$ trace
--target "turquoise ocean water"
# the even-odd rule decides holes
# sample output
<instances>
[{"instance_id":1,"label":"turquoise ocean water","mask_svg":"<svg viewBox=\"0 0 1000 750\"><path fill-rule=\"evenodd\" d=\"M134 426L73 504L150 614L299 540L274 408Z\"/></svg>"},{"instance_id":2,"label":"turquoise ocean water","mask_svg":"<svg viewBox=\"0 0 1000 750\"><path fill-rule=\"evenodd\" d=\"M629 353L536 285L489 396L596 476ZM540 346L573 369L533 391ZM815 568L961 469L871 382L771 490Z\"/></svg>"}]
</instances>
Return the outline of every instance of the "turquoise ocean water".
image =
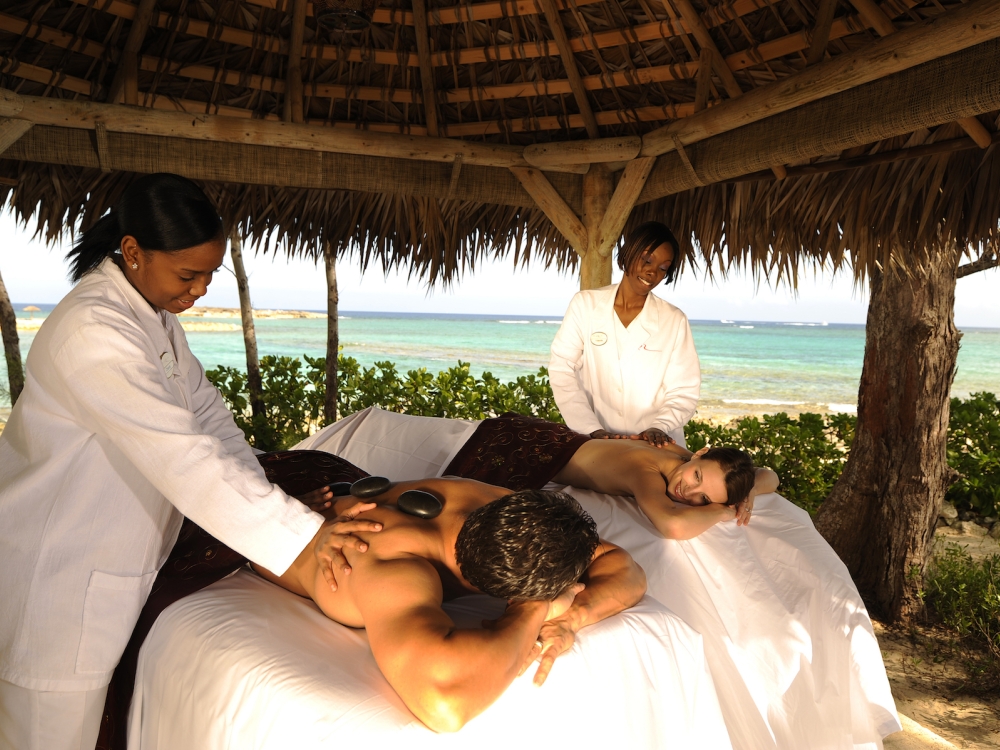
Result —
<instances>
[{"instance_id":1,"label":"turquoise ocean water","mask_svg":"<svg viewBox=\"0 0 1000 750\"><path fill-rule=\"evenodd\" d=\"M703 374L701 413L739 414L748 411L852 410L856 402L865 342L863 325L750 322L746 321L691 321ZM504 380L532 372L547 364L549 347L558 327L559 318L354 312L344 311L340 321L340 339L344 353L369 366L378 360L394 361L401 372L420 367L436 372L460 361L470 362L475 375L487 370ZM1000 330L968 328L964 330L952 395L963 396L979 391L1000 392ZM325 354L326 319L257 320L256 325L260 353L293 356ZM238 331L188 332L190 346L207 368L222 364L245 368L242 334ZM28 353L33 333L21 332L22 356ZM238 319L197 318L201 320L238 324ZM43 309L33 317L44 317L52 305L38 305ZM2 383L6 385L6 369L0 364ZM25 319L32 314L18 312Z\"/></svg>"}]
</instances>

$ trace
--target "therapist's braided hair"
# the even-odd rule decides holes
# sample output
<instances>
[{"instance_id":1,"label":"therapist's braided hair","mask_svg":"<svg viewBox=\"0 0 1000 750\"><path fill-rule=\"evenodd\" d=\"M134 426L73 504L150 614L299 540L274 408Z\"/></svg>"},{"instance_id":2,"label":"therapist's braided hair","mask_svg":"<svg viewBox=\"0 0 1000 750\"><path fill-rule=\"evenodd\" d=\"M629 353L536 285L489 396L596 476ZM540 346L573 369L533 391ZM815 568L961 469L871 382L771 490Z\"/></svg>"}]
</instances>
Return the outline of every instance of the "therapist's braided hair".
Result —
<instances>
[{"instance_id":1,"label":"therapist's braided hair","mask_svg":"<svg viewBox=\"0 0 1000 750\"><path fill-rule=\"evenodd\" d=\"M197 185L184 177L168 173L156 173L139 178L129 185L114 208L83 233L81 239L65 256L71 265L71 278L75 282L94 269L106 258L119 251L122 239L130 234L144 251L170 252L184 250L223 237L223 224L216 208Z\"/></svg>"},{"instance_id":2,"label":"therapist's braided hair","mask_svg":"<svg viewBox=\"0 0 1000 750\"><path fill-rule=\"evenodd\" d=\"M643 255L652 251L664 244L670 245L674 251L674 258L666 272L665 283L672 283L681 261L681 256L678 241L668 227L661 222L649 221L641 224L629 232L617 256L617 262L621 270L628 273Z\"/></svg>"}]
</instances>

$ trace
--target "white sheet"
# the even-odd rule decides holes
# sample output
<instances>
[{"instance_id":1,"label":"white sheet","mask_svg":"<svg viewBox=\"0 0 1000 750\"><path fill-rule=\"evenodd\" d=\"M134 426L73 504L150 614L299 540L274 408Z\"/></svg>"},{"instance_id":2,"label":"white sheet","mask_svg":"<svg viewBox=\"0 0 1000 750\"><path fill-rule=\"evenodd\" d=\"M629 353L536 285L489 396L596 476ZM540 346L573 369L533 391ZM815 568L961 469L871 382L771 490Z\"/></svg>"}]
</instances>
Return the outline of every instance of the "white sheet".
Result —
<instances>
[{"instance_id":1,"label":"white sheet","mask_svg":"<svg viewBox=\"0 0 1000 750\"><path fill-rule=\"evenodd\" d=\"M158 618L141 652L131 715L129 748L147 750L296 750L356 748L465 748L488 749L580 747L664 748L731 748L704 656L701 637L649 597L633 609L583 631L572 651L559 659L545 686L532 686L533 669L517 679L495 704L455 735L436 735L414 719L383 678L371 654L364 631L350 629L328 620L312 603L264 581L249 571L243 571L172 605ZM468 597L447 605L458 623L476 627L484 616L496 616L504 605L487 597Z\"/></svg>"},{"instance_id":2,"label":"white sheet","mask_svg":"<svg viewBox=\"0 0 1000 750\"><path fill-rule=\"evenodd\" d=\"M650 593L703 635L709 663L734 745L742 750L863 749L881 747L881 738L901 729L880 652L867 611L845 566L814 528L808 514L776 494L756 498L753 520L747 528L723 523L695 539L681 542L662 539L631 500L567 488L593 516L603 537L626 548L646 570ZM369 442L394 444L401 455L414 433L424 430L424 438L416 438L420 452L452 457L460 447L459 421L411 417L372 409L358 416ZM379 471L396 472L401 457L379 456ZM336 440L339 424L325 430L330 446ZM455 437L447 438L447 429L456 429Z\"/></svg>"}]
</instances>

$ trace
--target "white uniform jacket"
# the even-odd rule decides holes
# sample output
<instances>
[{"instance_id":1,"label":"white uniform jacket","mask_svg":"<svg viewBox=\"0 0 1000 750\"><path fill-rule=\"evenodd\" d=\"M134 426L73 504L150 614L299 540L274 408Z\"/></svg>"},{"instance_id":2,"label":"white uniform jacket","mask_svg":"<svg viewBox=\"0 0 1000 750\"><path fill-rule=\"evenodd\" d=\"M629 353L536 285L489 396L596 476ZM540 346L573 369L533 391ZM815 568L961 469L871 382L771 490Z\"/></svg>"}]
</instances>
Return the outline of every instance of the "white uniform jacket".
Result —
<instances>
[{"instance_id":1,"label":"white uniform jacket","mask_svg":"<svg viewBox=\"0 0 1000 750\"><path fill-rule=\"evenodd\" d=\"M45 321L32 344L27 362L25 386L0 439L0 678L25 688L47 691L92 690L108 684L158 572L169 553L185 516L242 554L276 572L285 570L313 537L323 519L269 483L217 390L208 382L174 314L154 311L109 258L77 284Z\"/></svg>"},{"instance_id":2,"label":"white uniform jacket","mask_svg":"<svg viewBox=\"0 0 1000 750\"><path fill-rule=\"evenodd\" d=\"M587 434L599 429L620 434L637 434L649 428L660 428L683 445L683 426L694 413L700 393L700 366L687 318L679 309L651 293L647 297L643 309L628 328L628 340L618 341L618 331L623 329L613 308L618 284L598 289L581 291L573 297L551 347L549 375L556 402L568 426L575 431Z\"/></svg>"}]
</instances>

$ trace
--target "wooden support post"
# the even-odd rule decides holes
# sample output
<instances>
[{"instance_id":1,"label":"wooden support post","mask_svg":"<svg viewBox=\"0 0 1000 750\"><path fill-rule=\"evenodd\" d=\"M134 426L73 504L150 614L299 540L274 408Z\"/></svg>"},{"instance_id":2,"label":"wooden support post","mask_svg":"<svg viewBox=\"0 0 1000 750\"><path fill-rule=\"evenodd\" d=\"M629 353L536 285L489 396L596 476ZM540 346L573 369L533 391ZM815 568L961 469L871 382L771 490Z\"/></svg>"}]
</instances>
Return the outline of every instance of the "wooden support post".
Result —
<instances>
[{"instance_id":1,"label":"wooden support post","mask_svg":"<svg viewBox=\"0 0 1000 750\"><path fill-rule=\"evenodd\" d=\"M328 314L326 358L326 386L324 407L326 424L331 424L337 420L338 388L339 326L339 297L336 268L336 252L327 241L324 245L324 256L328 296Z\"/></svg>"},{"instance_id":2,"label":"wooden support post","mask_svg":"<svg viewBox=\"0 0 1000 750\"><path fill-rule=\"evenodd\" d=\"M110 103L117 103L120 97L124 98L124 104L138 105L138 56L152 17L156 0L140 0L123 50L106 100Z\"/></svg>"},{"instance_id":3,"label":"wooden support post","mask_svg":"<svg viewBox=\"0 0 1000 750\"><path fill-rule=\"evenodd\" d=\"M300 123L304 121L303 89L301 68L303 47L307 0L293 0L292 17L288 51L288 59L285 94L283 112L283 119L287 122Z\"/></svg>"},{"instance_id":4,"label":"wooden support post","mask_svg":"<svg viewBox=\"0 0 1000 750\"><path fill-rule=\"evenodd\" d=\"M0 118L0 156L27 132L32 128L33 123L22 120Z\"/></svg>"},{"instance_id":5,"label":"wooden support post","mask_svg":"<svg viewBox=\"0 0 1000 750\"><path fill-rule=\"evenodd\" d=\"M589 138L594 139L599 137L599 131L595 115L586 94L586 90L583 84L575 58L567 37L563 24L553 0L540 0L540 4L543 10L564 66L570 86L584 122Z\"/></svg>"},{"instance_id":6,"label":"wooden support post","mask_svg":"<svg viewBox=\"0 0 1000 750\"><path fill-rule=\"evenodd\" d=\"M2 277L0 277L0 330L2 337L7 368L10 400L13 407L24 387L24 375L16 326L16 315Z\"/></svg>"},{"instance_id":7,"label":"wooden support post","mask_svg":"<svg viewBox=\"0 0 1000 750\"><path fill-rule=\"evenodd\" d=\"M597 251L601 256L608 257L618 242L625 224L646 181L655 163L655 157L644 157L632 161L627 164L602 218L599 225L596 241L591 243L592 247L596 245ZM586 209L587 192L585 186L584 199Z\"/></svg>"},{"instance_id":8,"label":"wooden support post","mask_svg":"<svg viewBox=\"0 0 1000 750\"><path fill-rule=\"evenodd\" d=\"M234 227L230 234L230 249L233 268L237 281L240 302L241 318L246 352L248 389L252 415L254 419L255 437L259 421L264 418L263 392L252 307L247 277L242 256L242 241L238 227ZM271 446L256 445L261 449L266 449Z\"/></svg>"},{"instance_id":9,"label":"wooden support post","mask_svg":"<svg viewBox=\"0 0 1000 750\"><path fill-rule=\"evenodd\" d=\"M968 117L957 120L957 122L962 128L976 143L982 149L987 149L992 143L992 136L976 117Z\"/></svg>"},{"instance_id":10,"label":"wooden support post","mask_svg":"<svg viewBox=\"0 0 1000 750\"><path fill-rule=\"evenodd\" d=\"M586 251L581 260L580 289L594 289L609 285L611 281L612 269L612 259L610 253L606 255L601 254L599 247L600 228L607 214L612 195L612 174L602 165L593 165L591 169L583 178L583 222L587 232L588 241Z\"/></svg>"},{"instance_id":11,"label":"wooden support post","mask_svg":"<svg viewBox=\"0 0 1000 750\"><path fill-rule=\"evenodd\" d=\"M414 31L416 39L418 60L420 71L427 132L429 136L437 137L440 130L432 65L427 24L427 13L425 0L413 0L412 5L413 9Z\"/></svg>"},{"instance_id":12,"label":"wooden support post","mask_svg":"<svg viewBox=\"0 0 1000 750\"><path fill-rule=\"evenodd\" d=\"M588 234L585 226L540 170L533 168L510 167L510 171L519 179L525 189L538 206L580 255L585 255L588 247ZM599 167L592 167L588 175L595 170Z\"/></svg>"},{"instance_id":13,"label":"wooden support post","mask_svg":"<svg viewBox=\"0 0 1000 750\"><path fill-rule=\"evenodd\" d=\"M696 82L696 89L694 107L695 114L707 108L710 93L711 83L711 76L714 54L710 48L702 48L699 57L699 67Z\"/></svg>"},{"instance_id":14,"label":"wooden support post","mask_svg":"<svg viewBox=\"0 0 1000 750\"><path fill-rule=\"evenodd\" d=\"M685 24L696 38L701 49L708 49L712 51L715 70L730 97L739 97L743 92L731 70L726 63L725 58L719 51L706 26L689 0L672 0Z\"/></svg>"},{"instance_id":15,"label":"wooden support post","mask_svg":"<svg viewBox=\"0 0 1000 750\"><path fill-rule=\"evenodd\" d=\"M807 65L813 65L823 60L829 40L838 0L821 0L814 21L810 44L806 57Z\"/></svg>"}]
</instances>

